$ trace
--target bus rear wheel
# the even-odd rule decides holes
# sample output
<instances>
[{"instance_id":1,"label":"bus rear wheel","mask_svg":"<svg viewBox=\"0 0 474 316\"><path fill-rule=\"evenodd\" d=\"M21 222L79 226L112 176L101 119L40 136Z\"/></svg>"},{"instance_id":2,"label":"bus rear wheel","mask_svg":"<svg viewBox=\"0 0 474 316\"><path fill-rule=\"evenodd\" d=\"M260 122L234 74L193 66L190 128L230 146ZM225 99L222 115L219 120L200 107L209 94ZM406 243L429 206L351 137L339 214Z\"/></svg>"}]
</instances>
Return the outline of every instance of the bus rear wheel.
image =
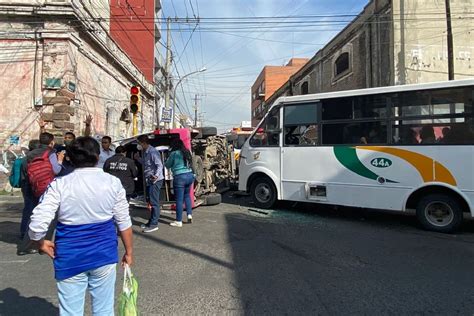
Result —
<instances>
[{"instance_id":1,"label":"bus rear wheel","mask_svg":"<svg viewBox=\"0 0 474 316\"><path fill-rule=\"evenodd\" d=\"M417 206L416 212L418 219L424 228L428 230L444 233L451 233L459 229L461 225L463 217L463 212L457 199L448 195L438 194L430 194L420 199Z\"/></svg>"},{"instance_id":2,"label":"bus rear wheel","mask_svg":"<svg viewBox=\"0 0 474 316\"><path fill-rule=\"evenodd\" d=\"M277 194L275 186L269 178L265 177L259 177L254 180L251 185L251 192L252 198L256 206L260 208L267 209L273 207L277 199Z\"/></svg>"}]
</instances>

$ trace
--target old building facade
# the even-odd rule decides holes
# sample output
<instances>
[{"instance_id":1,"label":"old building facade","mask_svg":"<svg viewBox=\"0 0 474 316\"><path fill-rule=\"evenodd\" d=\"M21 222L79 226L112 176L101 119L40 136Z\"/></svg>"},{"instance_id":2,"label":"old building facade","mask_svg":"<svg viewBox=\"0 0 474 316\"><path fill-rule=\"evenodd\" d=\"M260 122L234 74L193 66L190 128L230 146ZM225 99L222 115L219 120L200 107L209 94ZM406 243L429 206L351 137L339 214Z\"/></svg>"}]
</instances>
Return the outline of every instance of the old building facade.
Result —
<instances>
[{"instance_id":1,"label":"old building facade","mask_svg":"<svg viewBox=\"0 0 474 316\"><path fill-rule=\"evenodd\" d=\"M141 92L141 107L138 120L138 132L153 130L156 125L157 117L156 105L154 100L157 93L153 80L154 71L162 67L154 64L155 42L159 40L159 36L149 36L149 61L138 63L135 56L130 56L117 39L111 32L113 17L110 3L106 0L54 0L0 0L0 73L2 84L0 88L0 151L14 151L26 146L29 140L38 137L39 128L36 120L42 119L48 123L47 130L53 133L61 143L64 131L72 131L79 135L83 133L85 116L89 114L93 116L92 129L93 135L109 135L115 140L133 135L129 117L122 111L129 108L130 88L135 85L139 85ZM124 27L121 34L133 29ZM158 4L152 14L162 7ZM153 23L147 34L155 29Z\"/></svg>"},{"instance_id":2,"label":"old building facade","mask_svg":"<svg viewBox=\"0 0 474 316\"><path fill-rule=\"evenodd\" d=\"M252 126L256 126L256 125L262 117L264 113L264 105L266 100L279 88L287 81L289 77L298 71L308 60L307 58L292 58L285 66L265 66L252 86L251 91L251 114Z\"/></svg>"},{"instance_id":3,"label":"old building facade","mask_svg":"<svg viewBox=\"0 0 474 316\"><path fill-rule=\"evenodd\" d=\"M421 1L393 0L371 0L357 17L326 45L314 55L308 63L297 72L265 102L265 110L280 96L337 91L383 86L429 82L448 80L448 63L446 31L446 10L444 1L425 0ZM474 22L471 17L474 9L470 0L451 1L452 22L454 47L454 67L455 79L474 77L471 58L474 51L473 45L474 39Z\"/></svg>"}]
</instances>

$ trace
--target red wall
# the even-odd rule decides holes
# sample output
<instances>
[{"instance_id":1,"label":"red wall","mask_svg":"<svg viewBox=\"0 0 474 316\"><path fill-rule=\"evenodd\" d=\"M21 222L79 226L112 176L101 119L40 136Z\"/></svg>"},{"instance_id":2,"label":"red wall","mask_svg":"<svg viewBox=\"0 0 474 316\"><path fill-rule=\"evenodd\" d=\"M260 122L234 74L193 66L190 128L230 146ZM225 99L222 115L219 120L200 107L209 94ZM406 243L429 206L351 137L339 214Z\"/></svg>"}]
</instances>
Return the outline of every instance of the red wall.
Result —
<instances>
[{"instance_id":1,"label":"red wall","mask_svg":"<svg viewBox=\"0 0 474 316\"><path fill-rule=\"evenodd\" d=\"M154 0L111 0L110 5L111 9L110 34L117 44L126 52L133 62L144 74L148 81L153 82L154 50ZM133 9L128 8L127 2Z\"/></svg>"}]
</instances>

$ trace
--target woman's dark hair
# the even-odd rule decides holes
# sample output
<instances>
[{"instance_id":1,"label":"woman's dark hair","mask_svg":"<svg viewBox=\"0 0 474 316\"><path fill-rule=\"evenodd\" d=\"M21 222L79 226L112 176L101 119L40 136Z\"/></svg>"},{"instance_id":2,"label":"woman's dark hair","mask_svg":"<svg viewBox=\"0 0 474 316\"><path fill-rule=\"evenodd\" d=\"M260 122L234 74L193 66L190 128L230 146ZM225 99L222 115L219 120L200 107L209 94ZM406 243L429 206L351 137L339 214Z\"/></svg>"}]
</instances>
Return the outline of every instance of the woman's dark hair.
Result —
<instances>
[{"instance_id":1,"label":"woman's dark hair","mask_svg":"<svg viewBox=\"0 0 474 316\"><path fill-rule=\"evenodd\" d=\"M142 143L149 144L149 139L147 135L140 135L137 139L138 142Z\"/></svg>"},{"instance_id":2,"label":"woman's dark hair","mask_svg":"<svg viewBox=\"0 0 474 316\"><path fill-rule=\"evenodd\" d=\"M102 140L106 139L104 140L108 140L109 144L110 142L111 144L112 140L110 136L104 136L103 135Z\"/></svg>"},{"instance_id":3,"label":"woman's dark hair","mask_svg":"<svg viewBox=\"0 0 474 316\"><path fill-rule=\"evenodd\" d=\"M66 148L66 152L71 161L76 168L93 167L97 166L98 159L100 152L100 147L98 143L94 138L90 137L78 137Z\"/></svg>"},{"instance_id":4,"label":"woman's dark hair","mask_svg":"<svg viewBox=\"0 0 474 316\"><path fill-rule=\"evenodd\" d=\"M435 138L434 128L431 126L426 125L424 126L423 126L420 132L420 138L423 140L425 140L429 138Z\"/></svg>"},{"instance_id":5,"label":"woman's dark hair","mask_svg":"<svg viewBox=\"0 0 474 316\"><path fill-rule=\"evenodd\" d=\"M40 144L48 146L54 139L54 135L50 134L52 133L43 132L45 133L41 133L39 139Z\"/></svg>"},{"instance_id":6,"label":"woman's dark hair","mask_svg":"<svg viewBox=\"0 0 474 316\"><path fill-rule=\"evenodd\" d=\"M123 146L119 146L115 149L115 153L117 154L121 154L126 152L126 148Z\"/></svg>"},{"instance_id":7,"label":"woman's dark hair","mask_svg":"<svg viewBox=\"0 0 474 316\"><path fill-rule=\"evenodd\" d=\"M72 132L69 131L64 134L65 135L71 135L73 138L74 140L76 138L75 134Z\"/></svg>"},{"instance_id":8,"label":"woman's dark hair","mask_svg":"<svg viewBox=\"0 0 474 316\"><path fill-rule=\"evenodd\" d=\"M185 165L189 168L192 164L192 157L191 152L187 149L186 148L182 140L178 138L171 140L170 149L170 151L177 151L177 150L181 151Z\"/></svg>"},{"instance_id":9,"label":"woman's dark hair","mask_svg":"<svg viewBox=\"0 0 474 316\"><path fill-rule=\"evenodd\" d=\"M31 151L39 148L40 146L40 141L37 139L32 139L34 140L30 140L28 145L29 151Z\"/></svg>"}]
</instances>

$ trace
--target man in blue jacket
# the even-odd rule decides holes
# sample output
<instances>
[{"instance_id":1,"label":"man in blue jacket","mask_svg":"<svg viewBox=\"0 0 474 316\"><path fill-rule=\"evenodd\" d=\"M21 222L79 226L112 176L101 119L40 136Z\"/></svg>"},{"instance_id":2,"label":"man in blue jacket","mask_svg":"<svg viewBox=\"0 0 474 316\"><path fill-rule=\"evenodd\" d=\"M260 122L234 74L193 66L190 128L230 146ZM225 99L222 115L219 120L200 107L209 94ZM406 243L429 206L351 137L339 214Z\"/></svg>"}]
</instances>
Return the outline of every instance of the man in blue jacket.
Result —
<instances>
[{"instance_id":1,"label":"man in blue jacket","mask_svg":"<svg viewBox=\"0 0 474 316\"><path fill-rule=\"evenodd\" d=\"M149 233L158 230L158 222L160 215L160 192L164 180L163 165L159 151L149 144L149 139L147 135L142 135L137 138L139 145L139 149L142 149L144 154L142 158L135 154L135 158L140 164L141 162L144 172L144 176L146 181L150 202L152 209L150 218L147 224L142 225L143 231L145 233Z\"/></svg>"}]
</instances>

